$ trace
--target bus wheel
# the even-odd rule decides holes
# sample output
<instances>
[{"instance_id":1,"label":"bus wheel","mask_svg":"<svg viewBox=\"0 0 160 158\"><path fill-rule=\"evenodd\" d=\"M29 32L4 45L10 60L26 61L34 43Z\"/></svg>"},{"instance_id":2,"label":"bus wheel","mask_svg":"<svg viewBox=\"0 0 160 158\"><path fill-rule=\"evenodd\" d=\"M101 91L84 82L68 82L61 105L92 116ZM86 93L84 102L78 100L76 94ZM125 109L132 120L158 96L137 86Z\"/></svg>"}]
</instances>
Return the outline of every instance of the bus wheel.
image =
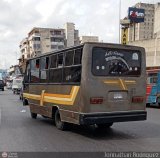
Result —
<instances>
[{"instance_id":1,"label":"bus wheel","mask_svg":"<svg viewBox=\"0 0 160 158\"><path fill-rule=\"evenodd\" d=\"M36 119L37 118L37 114L32 112L31 113L31 118Z\"/></svg>"},{"instance_id":2,"label":"bus wheel","mask_svg":"<svg viewBox=\"0 0 160 158\"><path fill-rule=\"evenodd\" d=\"M114 123L108 123L104 124L97 124L97 125L99 129L103 129L111 127L113 124Z\"/></svg>"},{"instance_id":3,"label":"bus wheel","mask_svg":"<svg viewBox=\"0 0 160 158\"><path fill-rule=\"evenodd\" d=\"M60 130L66 130L67 128L67 123L66 122L62 122L60 116L59 110L57 109L55 113L55 123L56 127Z\"/></svg>"}]
</instances>

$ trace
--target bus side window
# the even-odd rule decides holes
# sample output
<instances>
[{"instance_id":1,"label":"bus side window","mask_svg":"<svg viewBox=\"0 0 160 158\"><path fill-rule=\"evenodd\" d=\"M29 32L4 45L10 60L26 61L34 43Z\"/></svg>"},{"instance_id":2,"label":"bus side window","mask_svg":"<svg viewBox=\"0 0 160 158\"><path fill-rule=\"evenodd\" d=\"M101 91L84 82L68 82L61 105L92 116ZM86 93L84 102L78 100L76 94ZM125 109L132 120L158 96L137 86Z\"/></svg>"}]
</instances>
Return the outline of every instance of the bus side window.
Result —
<instances>
[{"instance_id":1,"label":"bus side window","mask_svg":"<svg viewBox=\"0 0 160 158\"><path fill-rule=\"evenodd\" d=\"M81 64L82 54L82 49L77 49L76 51L75 49L74 61L74 65L78 65Z\"/></svg>"},{"instance_id":2,"label":"bus side window","mask_svg":"<svg viewBox=\"0 0 160 158\"><path fill-rule=\"evenodd\" d=\"M27 62L25 73L24 80L25 83L29 83L30 81L30 64L31 63Z\"/></svg>"},{"instance_id":3,"label":"bus side window","mask_svg":"<svg viewBox=\"0 0 160 158\"><path fill-rule=\"evenodd\" d=\"M50 58L50 64L51 62L50 67L51 68L56 68L57 66L57 55L52 55Z\"/></svg>"},{"instance_id":4,"label":"bus side window","mask_svg":"<svg viewBox=\"0 0 160 158\"><path fill-rule=\"evenodd\" d=\"M58 61L57 66L58 68L62 68L63 66L63 54L61 53L62 54L58 54Z\"/></svg>"},{"instance_id":5,"label":"bus side window","mask_svg":"<svg viewBox=\"0 0 160 158\"><path fill-rule=\"evenodd\" d=\"M65 66L69 66L73 65L73 63L74 51L69 51L65 53Z\"/></svg>"},{"instance_id":6,"label":"bus side window","mask_svg":"<svg viewBox=\"0 0 160 158\"><path fill-rule=\"evenodd\" d=\"M63 53L56 55L52 55L51 58L51 63L49 73L49 82L54 83L62 83L62 79L63 65Z\"/></svg>"},{"instance_id":7,"label":"bus side window","mask_svg":"<svg viewBox=\"0 0 160 158\"><path fill-rule=\"evenodd\" d=\"M37 59L33 59L32 61L31 59L31 83L35 83L39 82L39 72L40 62L39 61L41 60Z\"/></svg>"},{"instance_id":8,"label":"bus side window","mask_svg":"<svg viewBox=\"0 0 160 158\"><path fill-rule=\"evenodd\" d=\"M48 69L49 65L49 57L42 57L40 61L41 61L41 65L40 63L41 67L40 72L40 82L44 83L48 82L49 77L49 73Z\"/></svg>"},{"instance_id":9,"label":"bus side window","mask_svg":"<svg viewBox=\"0 0 160 158\"><path fill-rule=\"evenodd\" d=\"M70 56L68 58L70 57L70 62L67 63L68 64L65 63L63 78L63 82L70 83L79 83L81 80L81 63L82 49L78 49L74 51L73 56L71 56L70 52L66 52L66 56ZM70 66L69 64L70 63Z\"/></svg>"}]
</instances>

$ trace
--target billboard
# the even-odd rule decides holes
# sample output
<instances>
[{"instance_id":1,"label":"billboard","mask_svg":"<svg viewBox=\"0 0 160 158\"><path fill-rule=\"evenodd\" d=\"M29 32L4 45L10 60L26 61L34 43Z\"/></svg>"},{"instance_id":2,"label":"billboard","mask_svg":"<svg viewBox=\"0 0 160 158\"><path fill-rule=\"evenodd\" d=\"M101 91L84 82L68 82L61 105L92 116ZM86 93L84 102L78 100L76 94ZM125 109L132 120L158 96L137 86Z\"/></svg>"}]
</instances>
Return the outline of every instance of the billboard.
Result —
<instances>
[{"instance_id":1,"label":"billboard","mask_svg":"<svg viewBox=\"0 0 160 158\"><path fill-rule=\"evenodd\" d=\"M145 10L143 9L137 8L129 7L128 14L128 19L130 19L131 23L139 23L144 22Z\"/></svg>"},{"instance_id":2,"label":"billboard","mask_svg":"<svg viewBox=\"0 0 160 158\"><path fill-rule=\"evenodd\" d=\"M126 45L128 42L128 28L122 28L121 33L121 44L122 44Z\"/></svg>"}]
</instances>

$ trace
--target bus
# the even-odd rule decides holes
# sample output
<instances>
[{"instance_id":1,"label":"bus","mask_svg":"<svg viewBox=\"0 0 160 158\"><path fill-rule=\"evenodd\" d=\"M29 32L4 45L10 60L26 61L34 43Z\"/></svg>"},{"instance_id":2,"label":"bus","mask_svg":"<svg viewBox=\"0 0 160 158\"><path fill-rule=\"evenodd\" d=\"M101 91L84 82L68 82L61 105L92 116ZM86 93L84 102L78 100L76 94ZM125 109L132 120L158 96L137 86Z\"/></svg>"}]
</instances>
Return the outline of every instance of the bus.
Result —
<instances>
[{"instance_id":1,"label":"bus","mask_svg":"<svg viewBox=\"0 0 160 158\"><path fill-rule=\"evenodd\" d=\"M146 105L149 106L152 104L152 105L156 105L160 106L160 67L148 67L147 70L147 82L146 97Z\"/></svg>"},{"instance_id":2,"label":"bus","mask_svg":"<svg viewBox=\"0 0 160 158\"><path fill-rule=\"evenodd\" d=\"M116 44L98 43L88 43L45 54L28 60L24 77L23 98L23 105L29 105L32 119L36 119L38 114L48 118L52 118L54 121L57 128L61 130L64 130L68 128L68 124L89 125L96 125L96 127L101 128L110 127L115 122L137 121L146 120L147 115L146 108L146 65L145 52L144 48L132 46L128 46Z\"/></svg>"}]
</instances>

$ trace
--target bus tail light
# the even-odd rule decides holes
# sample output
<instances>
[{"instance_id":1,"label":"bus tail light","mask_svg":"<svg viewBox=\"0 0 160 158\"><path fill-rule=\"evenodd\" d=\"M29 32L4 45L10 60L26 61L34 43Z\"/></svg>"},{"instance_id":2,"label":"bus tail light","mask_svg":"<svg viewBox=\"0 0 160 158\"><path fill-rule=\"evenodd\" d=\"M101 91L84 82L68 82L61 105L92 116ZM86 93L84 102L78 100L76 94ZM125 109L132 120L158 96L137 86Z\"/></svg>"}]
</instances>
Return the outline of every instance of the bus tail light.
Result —
<instances>
[{"instance_id":1,"label":"bus tail light","mask_svg":"<svg viewBox=\"0 0 160 158\"><path fill-rule=\"evenodd\" d=\"M136 96L132 97L132 102L135 103L143 103L143 102L145 98L142 96Z\"/></svg>"},{"instance_id":2,"label":"bus tail light","mask_svg":"<svg viewBox=\"0 0 160 158\"><path fill-rule=\"evenodd\" d=\"M91 98L90 99L90 104L102 104L103 102L103 98L101 97L93 97Z\"/></svg>"}]
</instances>

